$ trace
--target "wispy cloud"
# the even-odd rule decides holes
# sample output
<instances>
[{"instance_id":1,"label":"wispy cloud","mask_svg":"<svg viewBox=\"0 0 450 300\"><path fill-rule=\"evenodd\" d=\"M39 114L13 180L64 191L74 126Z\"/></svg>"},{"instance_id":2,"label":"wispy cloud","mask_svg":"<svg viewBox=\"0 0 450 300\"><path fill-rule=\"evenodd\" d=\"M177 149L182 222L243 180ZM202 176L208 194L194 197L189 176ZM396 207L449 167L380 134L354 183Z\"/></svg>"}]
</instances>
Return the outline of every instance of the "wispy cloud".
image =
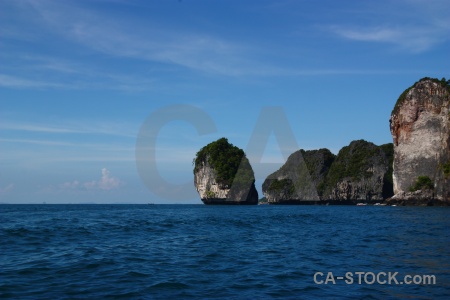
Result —
<instances>
[{"instance_id":1,"label":"wispy cloud","mask_svg":"<svg viewBox=\"0 0 450 300\"><path fill-rule=\"evenodd\" d=\"M25 123L19 123L3 122L1 123L0 124L0 129L4 130L23 131L35 132L48 133L85 133L85 131L84 131L73 129L58 127L49 126Z\"/></svg>"},{"instance_id":2,"label":"wispy cloud","mask_svg":"<svg viewBox=\"0 0 450 300\"><path fill-rule=\"evenodd\" d=\"M242 67L247 65L245 57L245 46L216 36L191 32L178 32L174 30L162 29L156 24L146 23L139 27L124 19L119 24L115 18L83 8L79 5L58 2L42 1L31 1L27 1L39 15L41 20L46 24L46 28L74 41L100 52L116 56L125 57L180 66L205 72L227 75L235 75L243 71Z\"/></svg>"},{"instance_id":3,"label":"wispy cloud","mask_svg":"<svg viewBox=\"0 0 450 300\"><path fill-rule=\"evenodd\" d=\"M116 177L111 176L109 170L104 167L101 171L101 178L98 180L94 180L85 182L81 182L77 180L70 181L59 185L59 189L67 191L70 190L101 190L106 191L115 190L126 184L123 181Z\"/></svg>"},{"instance_id":4,"label":"wispy cloud","mask_svg":"<svg viewBox=\"0 0 450 300\"><path fill-rule=\"evenodd\" d=\"M6 64L2 66L2 73L0 73L0 87L19 89L67 89L71 90L88 89L101 89L116 90L128 92L143 91L154 89L158 86L156 78L138 76L131 74L117 73L110 70L103 70L96 66L86 64L66 59L29 54L19 54L15 53L14 56L6 54L0 54L0 59L7 61L14 61L14 65L10 66Z\"/></svg>"},{"instance_id":5,"label":"wispy cloud","mask_svg":"<svg viewBox=\"0 0 450 300\"><path fill-rule=\"evenodd\" d=\"M29 39L29 35L24 35L29 27L40 33L34 41L38 45L52 43L46 36L54 37L60 46L68 44L76 50L67 54L66 58L26 53L14 56L17 65L2 67L0 78L0 86L11 88L50 89L109 89L125 91L143 91L155 89L162 89L169 84L161 78L167 75L173 77L183 74L180 70L193 71L197 74L235 77L304 76L325 76L392 73L392 70L379 70L312 67L303 67L301 63L277 62L290 42L267 45L267 40L259 39L251 43L238 37L232 38L218 34L212 34L207 31L178 26L169 27L153 19L130 19L126 14L122 14L119 22L116 15L106 13L91 5L81 2L23 0L17 3L13 2L7 5L14 6L19 26L5 25L0 30L7 32L7 37L17 36L18 39ZM384 43L415 53L424 52L450 38L449 23L444 17L430 18L435 15L434 11L420 18L419 25L410 22L392 21L392 17L387 17L377 22L370 22L368 26L363 23L332 25L324 19L318 26L344 39L361 42ZM146 67L130 73L103 63L110 58L119 59L124 63L137 62ZM411 19L420 14L422 8L430 6L427 1L406 1L400 1L404 7L415 7ZM94 64L83 63L86 51L99 54L107 60L100 60ZM368 15L385 16L384 8L374 12L361 5L366 8L359 19L364 18ZM171 90L178 83L171 81L170 86ZM124 1L123 5L130 4ZM318 28L309 28L313 31Z\"/></svg>"},{"instance_id":6,"label":"wispy cloud","mask_svg":"<svg viewBox=\"0 0 450 300\"><path fill-rule=\"evenodd\" d=\"M0 74L0 86L4 87L21 88L60 88L67 87L67 85L56 82L36 80L23 78L21 77L13 76L5 74Z\"/></svg>"},{"instance_id":7,"label":"wispy cloud","mask_svg":"<svg viewBox=\"0 0 450 300\"><path fill-rule=\"evenodd\" d=\"M450 39L450 21L448 17L448 12L450 8L450 3L445 0L428 1L416 0L401 0L403 1L381 3L374 6L371 4L367 4L362 11L358 11L359 19L366 19L368 25L360 22L346 25L333 25L328 28L333 33L342 38L355 41L390 44L400 49L413 53L421 53L432 49L446 42Z\"/></svg>"},{"instance_id":8,"label":"wispy cloud","mask_svg":"<svg viewBox=\"0 0 450 300\"><path fill-rule=\"evenodd\" d=\"M77 180L75 180L71 182L66 182L60 185L60 188L66 190L74 190L79 188L80 186L80 182Z\"/></svg>"},{"instance_id":9,"label":"wispy cloud","mask_svg":"<svg viewBox=\"0 0 450 300\"><path fill-rule=\"evenodd\" d=\"M97 123L77 121L70 121L56 125L52 124L35 123L27 122L17 122L6 120L0 121L0 129L4 130L30 132L56 134L91 134L108 135L134 138L136 137L135 130L131 124L105 123L97 122Z\"/></svg>"},{"instance_id":10,"label":"wispy cloud","mask_svg":"<svg viewBox=\"0 0 450 300\"><path fill-rule=\"evenodd\" d=\"M84 24L75 24L70 32L76 40L101 52L118 56L134 58L143 60L167 63L207 72L216 73L227 75L234 75L240 71L235 70L236 64L233 60L237 60L238 52L237 47L231 43L213 37L201 36L196 34L186 35L181 35L171 32L164 32L150 31L146 32L141 35L129 33L126 29L115 26L94 26L85 20Z\"/></svg>"},{"instance_id":11,"label":"wispy cloud","mask_svg":"<svg viewBox=\"0 0 450 300\"><path fill-rule=\"evenodd\" d=\"M414 53L420 53L428 50L449 38L441 32L436 32L436 30L432 28L393 27L363 27L359 26L349 27L332 26L331 30L338 35L346 39L357 41L373 42L377 42L393 44L400 48L408 50Z\"/></svg>"},{"instance_id":12,"label":"wispy cloud","mask_svg":"<svg viewBox=\"0 0 450 300\"><path fill-rule=\"evenodd\" d=\"M78 141L68 140L30 139L8 138L0 138L0 148L2 148L2 156L0 156L0 163L5 164L13 164L17 167L30 168L46 168L51 164L55 164L66 163L70 164L87 163L96 162L94 163L133 162L135 161L134 149L134 141L129 142L117 143L108 142L102 143L94 143L83 140Z\"/></svg>"},{"instance_id":13,"label":"wispy cloud","mask_svg":"<svg viewBox=\"0 0 450 300\"><path fill-rule=\"evenodd\" d=\"M345 28L333 27L334 31L340 35L346 38L361 41L365 41L388 42L393 42L397 38L401 36L401 32L400 31L388 28Z\"/></svg>"},{"instance_id":14,"label":"wispy cloud","mask_svg":"<svg viewBox=\"0 0 450 300\"><path fill-rule=\"evenodd\" d=\"M40 140L24 139L18 139L12 138L8 139L0 138L0 142L11 143L20 143L41 145L54 146L74 146L77 144L73 143L63 142L44 140Z\"/></svg>"},{"instance_id":15,"label":"wispy cloud","mask_svg":"<svg viewBox=\"0 0 450 300\"><path fill-rule=\"evenodd\" d=\"M147 62L151 66L162 64L168 69L175 67L210 74L235 77L250 76L313 76L370 73L369 71L338 69L304 69L293 66L277 66L269 63L261 57L261 45L250 44L245 41L231 39L196 31L168 29L150 21L122 19L120 23L114 18L82 7L73 3L68 3L28 0L34 10L38 12L45 28L54 32L67 39L101 53L116 57ZM154 79L130 78L116 74L107 75L97 71L95 76L117 82L108 87L133 90L158 86ZM47 58L41 64L48 70L70 73L78 73L80 66ZM87 72L88 77L92 72Z\"/></svg>"}]
</instances>

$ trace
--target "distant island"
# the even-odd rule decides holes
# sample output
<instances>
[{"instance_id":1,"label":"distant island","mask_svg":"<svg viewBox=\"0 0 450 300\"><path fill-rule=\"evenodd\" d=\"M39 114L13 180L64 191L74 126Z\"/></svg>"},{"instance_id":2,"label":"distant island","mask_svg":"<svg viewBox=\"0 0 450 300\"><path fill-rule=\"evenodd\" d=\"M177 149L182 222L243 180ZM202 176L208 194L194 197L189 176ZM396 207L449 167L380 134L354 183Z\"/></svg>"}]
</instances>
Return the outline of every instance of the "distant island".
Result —
<instances>
[{"instance_id":1,"label":"distant island","mask_svg":"<svg viewBox=\"0 0 450 300\"><path fill-rule=\"evenodd\" d=\"M258 193L254 185L255 179L253 170L243 150L229 143L226 138L222 138L209 144L198 151L194 160L194 183L202 201L206 204L228 204L251 205L258 204Z\"/></svg>"},{"instance_id":2,"label":"distant island","mask_svg":"<svg viewBox=\"0 0 450 300\"><path fill-rule=\"evenodd\" d=\"M397 100L389 120L393 143L378 146L365 140L353 141L334 155L329 149L310 150L306 151L301 149L293 153L282 167L267 177L262 186L263 195L261 204L337 204L376 203L385 202L391 205L450 205L450 81L425 77L404 91ZM194 160L194 183L202 201L206 204L258 204L258 199L253 170L243 150L231 145L226 138L222 138L200 149Z\"/></svg>"},{"instance_id":3,"label":"distant island","mask_svg":"<svg viewBox=\"0 0 450 300\"><path fill-rule=\"evenodd\" d=\"M327 149L313 150L308 151L300 150L292 154L281 168L267 177L262 186L263 193L269 204L354 204L354 202L379 202L393 195L392 169L393 155L393 144L378 146L364 140L352 141L349 146L342 148L336 156Z\"/></svg>"}]
</instances>

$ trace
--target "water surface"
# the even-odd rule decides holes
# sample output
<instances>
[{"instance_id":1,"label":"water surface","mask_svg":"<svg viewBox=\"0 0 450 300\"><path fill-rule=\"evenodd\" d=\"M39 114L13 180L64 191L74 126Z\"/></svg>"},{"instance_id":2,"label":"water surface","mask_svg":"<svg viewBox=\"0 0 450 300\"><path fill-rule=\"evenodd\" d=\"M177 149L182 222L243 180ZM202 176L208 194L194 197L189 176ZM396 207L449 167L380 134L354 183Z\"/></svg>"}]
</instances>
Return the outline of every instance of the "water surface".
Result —
<instances>
[{"instance_id":1,"label":"water surface","mask_svg":"<svg viewBox=\"0 0 450 300\"><path fill-rule=\"evenodd\" d=\"M0 205L0 298L72 298L199 299L314 299L318 297L366 299L436 299L450 297L450 209L445 207L307 206L244 206L164 205ZM332 272L337 276L359 271L366 272L399 272L398 280L407 274L436 275L436 285L356 284L347 285L342 279L333 284L315 284L314 277L315 272Z\"/></svg>"}]
</instances>

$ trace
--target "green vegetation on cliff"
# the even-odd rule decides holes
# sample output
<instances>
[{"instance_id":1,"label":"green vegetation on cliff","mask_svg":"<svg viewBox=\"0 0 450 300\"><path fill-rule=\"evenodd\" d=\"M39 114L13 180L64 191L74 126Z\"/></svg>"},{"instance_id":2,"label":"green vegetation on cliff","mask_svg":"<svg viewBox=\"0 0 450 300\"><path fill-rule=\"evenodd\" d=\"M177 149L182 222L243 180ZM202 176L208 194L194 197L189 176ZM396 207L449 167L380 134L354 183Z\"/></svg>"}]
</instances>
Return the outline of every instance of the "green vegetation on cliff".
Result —
<instances>
[{"instance_id":1,"label":"green vegetation on cliff","mask_svg":"<svg viewBox=\"0 0 450 300\"><path fill-rule=\"evenodd\" d=\"M222 138L207 145L198 151L194 160L194 173L208 160L209 165L215 170L217 177L216 179L218 184L222 187L226 187L230 188L232 184L242 184L248 185L249 182L254 182L254 174L249 162L245 155L244 151L241 149L228 142L228 138Z\"/></svg>"},{"instance_id":2,"label":"green vegetation on cliff","mask_svg":"<svg viewBox=\"0 0 450 300\"><path fill-rule=\"evenodd\" d=\"M278 199L283 201L292 200L318 200L322 194L324 187L324 183L326 175L335 157L328 149L310 150L306 151L302 149L291 154L285 164L278 170L267 177L262 186L262 190L269 199Z\"/></svg>"},{"instance_id":3,"label":"green vegetation on cliff","mask_svg":"<svg viewBox=\"0 0 450 300\"><path fill-rule=\"evenodd\" d=\"M365 177L369 177L372 175L367 170L370 165L369 159L375 155L380 150L376 146L363 140L359 140L353 142L348 146L342 148L339 152L329 171L327 181L328 185L333 186L341 179L347 177L357 180Z\"/></svg>"},{"instance_id":4,"label":"green vegetation on cliff","mask_svg":"<svg viewBox=\"0 0 450 300\"><path fill-rule=\"evenodd\" d=\"M325 180L330 168L334 161L336 157L330 150L324 148L317 150L311 150L307 151L301 150L305 162L310 174L311 178L315 184L319 197L322 197L324 192L326 188L326 184Z\"/></svg>"},{"instance_id":5,"label":"green vegetation on cliff","mask_svg":"<svg viewBox=\"0 0 450 300\"><path fill-rule=\"evenodd\" d=\"M434 189L434 185L432 180L427 176L419 176L414 184L410 189L411 193L412 192L420 190Z\"/></svg>"},{"instance_id":6,"label":"green vegetation on cliff","mask_svg":"<svg viewBox=\"0 0 450 300\"><path fill-rule=\"evenodd\" d=\"M279 170L269 176L263 183L263 192L272 202L290 200L312 200L318 198L322 200L335 200L350 199L349 197L356 197L351 199L385 199L393 196L393 168L394 148L392 143L379 146L364 140L358 140L350 143L350 145L342 148L337 157L327 149L311 150L300 150L293 153Z\"/></svg>"},{"instance_id":7,"label":"green vegetation on cliff","mask_svg":"<svg viewBox=\"0 0 450 300\"><path fill-rule=\"evenodd\" d=\"M274 191L279 192L283 191L286 195L291 195L293 194L295 190L295 186L294 185L290 179L285 179L277 180L279 179L275 179L273 180L272 180L268 189L268 191Z\"/></svg>"},{"instance_id":8,"label":"green vegetation on cliff","mask_svg":"<svg viewBox=\"0 0 450 300\"><path fill-rule=\"evenodd\" d=\"M364 140L358 140L350 143L350 145L342 148L333 162L327 175L326 181L323 187L325 194L329 194L338 183L347 178L354 182L357 182L372 177L374 172L373 168L376 166L387 166L388 168L383 178L383 198L387 198L393 196L393 181L392 177L393 169L393 161L394 153L393 144L391 143L378 146Z\"/></svg>"},{"instance_id":9,"label":"green vegetation on cliff","mask_svg":"<svg viewBox=\"0 0 450 300\"><path fill-rule=\"evenodd\" d=\"M450 161L448 162L447 163L442 165L442 170L446 179L449 177L450 177Z\"/></svg>"},{"instance_id":10,"label":"green vegetation on cliff","mask_svg":"<svg viewBox=\"0 0 450 300\"><path fill-rule=\"evenodd\" d=\"M265 197L261 198L258 200L258 203L263 204L267 204L268 203L268 199Z\"/></svg>"}]
</instances>

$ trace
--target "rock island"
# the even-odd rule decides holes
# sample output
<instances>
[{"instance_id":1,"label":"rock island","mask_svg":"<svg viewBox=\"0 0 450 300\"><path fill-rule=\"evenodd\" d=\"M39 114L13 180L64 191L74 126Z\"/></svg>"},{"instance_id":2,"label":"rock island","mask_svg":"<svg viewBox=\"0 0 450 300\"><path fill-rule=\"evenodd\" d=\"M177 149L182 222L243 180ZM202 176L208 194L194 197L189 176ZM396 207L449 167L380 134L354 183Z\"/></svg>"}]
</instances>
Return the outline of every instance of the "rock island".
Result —
<instances>
[{"instance_id":1,"label":"rock island","mask_svg":"<svg viewBox=\"0 0 450 300\"><path fill-rule=\"evenodd\" d=\"M254 205L258 203L258 193L255 187L255 179L253 170L243 150L229 143L226 138L222 138L207 145L197 152L194 162L194 184L201 199L204 204L225 204Z\"/></svg>"}]
</instances>

